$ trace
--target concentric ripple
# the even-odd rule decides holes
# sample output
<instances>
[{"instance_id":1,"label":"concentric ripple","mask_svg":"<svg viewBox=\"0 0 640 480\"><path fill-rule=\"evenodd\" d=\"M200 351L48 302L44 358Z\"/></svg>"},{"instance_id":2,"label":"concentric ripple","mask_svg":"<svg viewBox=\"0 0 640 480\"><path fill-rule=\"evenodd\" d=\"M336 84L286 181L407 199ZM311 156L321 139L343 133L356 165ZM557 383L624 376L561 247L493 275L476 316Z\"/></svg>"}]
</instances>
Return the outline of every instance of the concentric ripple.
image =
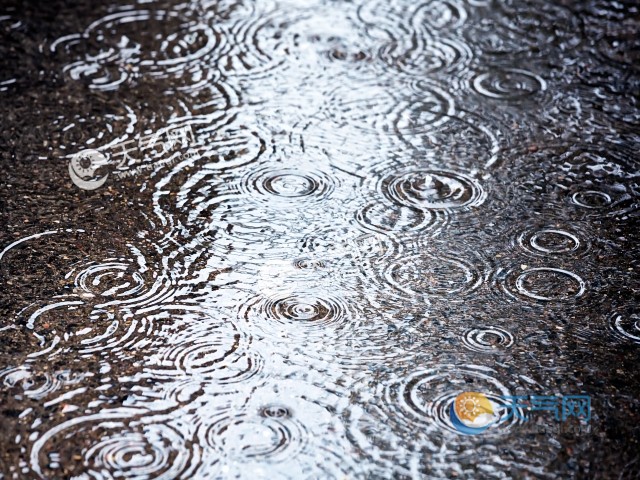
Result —
<instances>
[{"instance_id":1,"label":"concentric ripple","mask_svg":"<svg viewBox=\"0 0 640 480\"><path fill-rule=\"evenodd\" d=\"M508 55L516 55L526 51L528 47L511 35L509 29L502 25L497 25L494 18L480 18L475 24L471 25L469 29L465 29L463 33L466 38L474 50L478 50L487 55L499 56Z\"/></svg>"},{"instance_id":2,"label":"concentric ripple","mask_svg":"<svg viewBox=\"0 0 640 480\"><path fill-rule=\"evenodd\" d=\"M46 473L47 478L59 478L64 475L83 474L90 478L114 478L123 477L139 480L152 478L159 479L189 478L200 462L200 449L185 438L182 432L167 424L148 424L135 429L127 426L126 422L115 420L97 423L88 417L86 422L81 418L72 420L45 433L37 443L32 452L32 468L41 475ZM78 454L82 459L81 463L77 459ZM95 443L90 443L96 437Z\"/></svg>"},{"instance_id":3,"label":"concentric ripple","mask_svg":"<svg viewBox=\"0 0 640 480\"><path fill-rule=\"evenodd\" d=\"M459 298L471 294L483 284L483 275L478 266L473 263L458 256L443 254L409 256L398 259L384 271L384 279L399 291L411 297L419 296Z\"/></svg>"},{"instance_id":4,"label":"concentric ripple","mask_svg":"<svg viewBox=\"0 0 640 480\"><path fill-rule=\"evenodd\" d=\"M552 203L560 207L571 206L577 214L583 217L604 217L609 216L624 217L638 209L640 192L637 169L630 160L633 155L616 145L604 144L605 153L592 150L580 145L567 149L548 149L531 155L540 166L535 169L523 170L522 178L515 181L510 188L513 192L510 197L519 202L524 200L532 202L543 199L546 204Z\"/></svg>"},{"instance_id":5,"label":"concentric ripple","mask_svg":"<svg viewBox=\"0 0 640 480\"><path fill-rule=\"evenodd\" d=\"M487 119L467 113L443 116L438 125L431 125L427 124L426 128L419 128L424 123L418 120L413 128L401 128L397 131L405 144L413 148L415 155L424 156L426 151L433 160L441 165L447 165L449 169L475 170L498 166L500 157L499 152L504 143L508 141L494 121L490 123Z\"/></svg>"},{"instance_id":6,"label":"concentric ripple","mask_svg":"<svg viewBox=\"0 0 640 480\"><path fill-rule=\"evenodd\" d=\"M178 12L157 10L140 10L113 13L93 23L81 34L61 38L52 44L52 51L62 47L72 51L80 44L80 40L88 39L93 49L81 60L68 65L65 69L74 80L85 79L91 88L102 90L114 89L127 80L142 75L147 75L163 77L176 74L192 76L195 83L203 76L201 69L203 64L215 51L220 49L224 37L207 25L183 18ZM152 34L159 31L165 34Z\"/></svg>"},{"instance_id":7,"label":"concentric ripple","mask_svg":"<svg viewBox=\"0 0 640 480\"><path fill-rule=\"evenodd\" d=\"M205 128L199 132L197 149L199 154L190 161L185 161L163 175L158 190L154 196L154 206L157 215L166 222L175 215L175 208L186 217L184 221L191 225L200 224L204 218L207 230L212 230L211 217L224 201L228 199L228 195L220 195L221 190L225 193L238 193L221 179L221 171L242 167L259 160L267 149L267 135L259 130L243 125L232 124L221 128L214 126Z\"/></svg>"},{"instance_id":8,"label":"concentric ripple","mask_svg":"<svg viewBox=\"0 0 640 480\"><path fill-rule=\"evenodd\" d=\"M606 192L595 190L583 190L574 193L571 197L571 201L577 206L590 209L604 209L612 205L613 201L612 197Z\"/></svg>"},{"instance_id":9,"label":"concentric ripple","mask_svg":"<svg viewBox=\"0 0 640 480\"><path fill-rule=\"evenodd\" d=\"M385 233L394 232L417 231L428 227L431 222L432 215L426 211L401 205L396 205L390 206L378 201L373 201L358 210L355 215L356 221L364 228L376 232Z\"/></svg>"},{"instance_id":10,"label":"concentric ripple","mask_svg":"<svg viewBox=\"0 0 640 480\"><path fill-rule=\"evenodd\" d=\"M214 476L218 478L245 478L250 471L251 478L261 479L279 478L352 478L354 461L350 447L342 434L344 429L336 413L338 407L340 387L328 388L326 383L319 387L309 382L276 376L251 390L251 394L238 405L229 404L227 408L214 410L212 416L202 416L196 433L199 443L205 447L202 470L196 478ZM334 432L338 434L326 436L326 432Z\"/></svg>"},{"instance_id":11,"label":"concentric ripple","mask_svg":"<svg viewBox=\"0 0 640 480\"><path fill-rule=\"evenodd\" d=\"M629 312L617 312L609 316L608 321L609 326L614 333L620 338L640 344L640 314L633 311Z\"/></svg>"},{"instance_id":12,"label":"concentric ripple","mask_svg":"<svg viewBox=\"0 0 640 480\"><path fill-rule=\"evenodd\" d=\"M577 234L571 231L559 228L550 227L548 228L528 229L520 233L517 238L517 242L520 247L529 252L538 255L572 255L582 253L589 248L586 241L581 239Z\"/></svg>"},{"instance_id":13,"label":"concentric ripple","mask_svg":"<svg viewBox=\"0 0 640 480\"><path fill-rule=\"evenodd\" d=\"M209 318L196 315L191 317L185 328L179 328L166 342L167 346L149 356L145 366L145 374L152 378L176 381L182 379L197 379L219 385L233 384L245 381L261 372L264 362L257 352L250 348L251 339L239 332L233 323L227 320L215 321Z\"/></svg>"},{"instance_id":14,"label":"concentric ripple","mask_svg":"<svg viewBox=\"0 0 640 480\"><path fill-rule=\"evenodd\" d=\"M550 267L529 267L509 271L500 269L496 274L496 278L504 292L514 298L518 298L522 300L550 302L574 301L583 296L587 289L587 283L578 275L565 269Z\"/></svg>"},{"instance_id":15,"label":"concentric ripple","mask_svg":"<svg viewBox=\"0 0 640 480\"><path fill-rule=\"evenodd\" d=\"M438 30L452 30L459 29L464 24L467 19L468 13L464 4L457 0L438 0L436 1L429 1L416 8L412 23L415 25L427 25L432 28Z\"/></svg>"},{"instance_id":16,"label":"concentric ripple","mask_svg":"<svg viewBox=\"0 0 640 480\"><path fill-rule=\"evenodd\" d=\"M63 370L54 372L42 371L34 371L33 367L26 365L19 367L10 367L0 370L0 385L7 389L21 389L21 394L31 399L38 400L49 399L57 391L62 389L67 386L82 384L83 380L87 375L73 372L69 370Z\"/></svg>"},{"instance_id":17,"label":"concentric ripple","mask_svg":"<svg viewBox=\"0 0 640 480\"><path fill-rule=\"evenodd\" d=\"M393 132L407 136L428 131L446 121L454 112L454 99L446 89L433 82L422 80L418 82L405 82L403 88L416 90L416 100L407 101L395 92L376 84L365 84L356 92L340 87L332 91L327 113L333 125L333 131L337 125L341 129L346 129L353 134L373 131L381 135Z\"/></svg>"},{"instance_id":18,"label":"concentric ripple","mask_svg":"<svg viewBox=\"0 0 640 480\"><path fill-rule=\"evenodd\" d=\"M456 0L436 0L424 2L398 2L372 1L364 2L359 9L359 16L362 21L368 24L373 24L377 21L385 24L386 29L395 24L400 24L407 21L416 30L423 28L440 31L457 29L463 25L467 18L468 14L466 7L463 3Z\"/></svg>"},{"instance_id":19,"label":"concentric ripple","mask_svg":"<svg viewBox=\"0 0 640 480\"><path fill-rule=\"evenodd\" d=\"M605 385L592 361L615 365L614 380L633 378L633 349L640 346L640 318L633 301L640 176L638 169L638 6L631 0L577 2L542 0L194 0L184 2L138 1L61 11L52 32L79 31L54 42L46 53L48 31L37 27L56 5L0 15L0 34L6 42L0 91L8 91L2 142L11 164L0 255L0 359L0 425L0 478L98 479L455 478L544 478L608 468L607 458L623 468L638 454L609 455L605 450L636 427L638 398L627 391L620 408L594 413L606 425L594 442L575 442L547 410L521 428L505 396L591 393L597 408ZM91 147L113 160L117 146L187 126L195 133L187 152L154 152L118 165L105 187L86 193L58 184L60 169L48 161ZM454 415L457 397L470 414L486 404L464 392L486 395L500 418L478 437ZM34 240L64 232L66 249L37 249ZM77 235L65 226L92 224L103 236ZM611 334L595 345L590 340L604 331ZM550 426L548 439L532 430Z\"/></svg>"},{"instance_id":20,"label":"concentric ripple","mask_svg":"<svg viewBox=\"0 0 640 480\"><path fill-rule=\"evenodd\" d=\"M377 187L388 198L395 203L424 210L449 211L463 210L483 204L486 197L486 193L481 184L475 179L461 172L433 169L435 170L410 170L393 174L381 180Z\"/></svg>"},{"instance_id":21,"label":"concentric ripple","mask_svg":"<svg viewBox=\"0 0 640 480\"><path fill-rule=\"evenodd\" d=\"M277 462L294 457L304 446L306 438L304 429L292 418L286 415L280 416L265 415L263 411L261 415L255 415L243 414L222 418L209 426L205 434L205 442L218 452L224 462L263 462L270 461Z\"/></svg>"},{"instance_id":22,"label":"concentric ripple","mask_svg":"<svg viewBox=\"0 0 640 480\"><path fill-rule=\"evenodd\" d=\"M131 248L135 258L121 257L113 257L100 261L90 261L84 264L77 265L66 274L65 278L73 278L74 286L74 293L85 301L107 302L101 305L116 305L130 307L159 303L164 299L168 299L175 291L175 287L168 276L157 272L152 272L145 258L137 248Z\"/></svg>"},{"instance_id":23,"label":"concentric ripple","mask_svg":"<svg viewBox=\"0 0 640 480\"><path fill-rule=\"evenodd\" d=\"M422 452L440 453L464 439L451 420L450 411L457 396L464 392L482 392L498 409L499 420L483 433L483 438L504 435L521 423L522 411L513 412L506 397L513 395L497 376L497 371L483 366L442 364L432 368L425 368L413 364L405 366L410 373L401 372L398 376L394 375L376 390L375 399L371 399L365 409L354 401L349 410L349 435L352 441L381 465L385 472L391 469L408 472L411 459L406 452L417 450ZM436 468L432 463L426 464L422 468Z\"/></svg>"},{"instance_id":24,"label":"concentric ripple","mask_svg":"<svg viewBox=\"0 0 640 480\"><path fill-rule=\"evenodd\" d=\"M387 2L365 2L359 9L359 18L368 26L372 36L383 41L383 45L379 50L379 57L387 66L413 76L432 74L436 72L463 69L472 57L472 53L467 44L458 40L455 36L433 35L446 30L455 30L465 22L467 14L464 6L454 1L438 1L425 3L417 6L413 4L394 4Z\"/></svg>"},{"instance_id":25,"label":"concentric ripple","mask_svg":"<svg viewBox=\"0 0 640 480\"><path fill-rule=\"evenodd\" d=\"M170 310L159 309L154 306L145 308L145 313L136 315L129 311L112 313L99 308L89 315L90 323L84 325L82 329L75 333L79 348L79 352L83 354L112 353L121 352L140 351L164 339L168 328L177 328L181 321L178 315L174 315Z\"/></svg>"},{"instance_id":26,"label":"concentric ripple","mask_svg":"<svg viewBox=\"0 0 640 480\"><path fill-rule=\"evenodd\" d=\"M473 391L479 391L483 393L495 404L505 406L505 401L500 397L510 395L506 387L493 377L491 369L479 367L462 368L446 365L435 369L420 371L410 374L397 383L389 385L385 391L385 399L389 407L400 409L404 421L410 423L412 418L421 424L432 423L436 428L447 430L453 433L459 433L452 423L449 412L457 395L468 390L473 384ZM503 423L499 422L495 427L490 428L490 432L502 433L520 421L513 414L510 419ZM508 412L504 412L506 418Z\"/></svg>"},{"instance_id":27,"label":"concentric ripple","mask_svg":"<svg viewBox=\"0 0 640 480\"><path fill-rule=\"evenodd\" d=\"M324 4L322 9L313 8L311 4L303 6L308 8L288 7L278 9L265 15L258 13L256 23L267 21L254 32L253 42L245 42L246 54L243 58L247 64L254 57L258 60L262 57L263 69L258 74L273 68L279 61L291 68L286 70L288 75L297 74L306 76L309 68L335 68L346 77L354 74L354 70L365 69L373 60L361 28L345 12L344 4ZM343 65L349 65L346 70Z\"/></svg>"},{"instance_id":28,"label":"concentric ripple","mask_svg":"<svg viewBox=\"0 0 640 480\"><path fill-rule=\"evenodd\" d=\"M463 335L462 341L465 347L471 350L483 353L490 353L499 352L509 348L514 344L514 338L512 334L506 330L500 327L491 326L468 329Z\"/></svg>"},{"instance_id":29,"label":"concentric ripple","mask_svg":"<svg viewBox=\"0 0 640 480\"><path fill-rule=\"evenodd\" d=\"M418 37L409 33L405 36L391 40L379 53L380 58L390 67L411 75L429 75L437 72L463 70L473 56L469 47L466 43L455 38L447 39L443 37L431 38L425 33Z\"/></svg>"},{"instance_id":30,"label":"concentric ripple","mask_svg":"<svg viewBox=\"0 0 640 480\"><path fill-rule=\"evenodd\" d=\"M244 125L236 125L232 124L223 128L204 129L200 131L198 139L199 147L198 152L201 159L200 164L204 174L209 170L217 170L227 168L233 168L249 164L258 160L266 150L266 136L257 129L251 129Z\"/></svg>"},{"instance_id":31,"label":"concentric ripple","mask_svg":"<svg viewBox=\"0 0 640 480\"><path fill-rule=\"evenodd\" d=\"M409 101L402 99L396 99L397 106L393 112L391 128L399 135L405 139L414 135L426 133L447 122L455 114L455 100L449 89L434 82L420 79L409 82L407 88L414 94L415 100Z\"/></svg>"},{"instance_id":32,"label":"concentric ripple","mask_svg":"<svg viewBox=\"0 0 640 480\"><path fill-rule=\"evenodd\" d=\"M473 89L481 95L489 98L503 100L519 100L533 95L539 92L546 90L547 86L546 81L539 76L525 70L517 69L502 69L480 74L473 79L472 84Z\"/></svg>"},{"instance_id":33,"label":"concentric ripple","mask_svg":"<svg viewBox=\"0 0 640 480\"><path fill-rule=\"evenodd\" d=\"M129 297L140 293L145 287L145 282L140 272L136 271L138 266L129 262L123 258L114 258L99 262L93 262L86 266L75 275L74 282L76 287L84 294L88 296L115 297Z\"/></svg>"},{"instance_id":34,"label":"concentric ripple","mask_svg":"<svg viewBox=\"0 0 640 480\"><path fill-rule=\"evenodd\" d=\"M84 456L86 461L97 471L104 470L122 475L132 479L155 478L175 478L179 475L183 475L194 467L198 459L189 454L183 439L177 431L162 427L152 425L145 428L143 433L125 433L117 434L104 438L98 443L87 450Z\"/></svg>"},{"instance_id":35,"label":"concentric ripple","mask_svg":"<svg viewBox=\"0 0 640 480\"><path fill-rule=\"evenodd\" d=\"M377 388L374 395L365 393L360 401L352 401L348 410L348 433L351 440L379 467L383 477L394 471L394 476L411 478L412 472L420 471L420 477L455 478L462 470L458 468L461 452L471 448L473 455L473 471L500 471L504 464L503 458L491 454L492 446L497 439L510 437L524 422L524 410L508 397L518 394L510 390L519 388L518 382L508 377L510 373L505 369L496 370L478 365L450 364L443 361L432 367L421 365L421 358L410 361ZM492 403L495 421L476 440L460 433L451 417L451 411L457 397L466 392L479 392ZM538 460L528 457L517 465L519 471L535 471ZM474 456L481 452L485 454L481 460ZM483 452L485 444L489 449ZM430 460L423 460L426 455Z\"/></svg>"},{"instance_id":36,"label":"concentric ripple","mask_svg":"<svg viewBox=\"0 0 640 480\"><path fill-rule=\"evenodd\" d=\"M328 292L319 292L319 294L299 292L293 292L288 295L273 295L269 297L261 296L248 301L240 308L240 316L247 324L247 328L273 338L285 338L290 337L310 340L334 337L339 331L352 326L353 318L353 312L344 298Z\"/></svg>"},{"instance_id":37,"label":"concentric ripple","mask_svg":"<svg viewBox=\"0 0 640 480\"><path fill-rule=\"evenodd\" d=\"M533 0L519 1L508 0L499 4L497 9L500 13L496 23L499 27L508 29L506 36L517 39L519 44L528 51L548 51L546 47L551 46L562 51L570 51L578 46L584 39L582 17L566 6L560 3Z\"/></svg>"},{"instance_id":38,"label":"concentric ripple","mask_svg":"<svg viewBox=\"0 0 640 480\"><path fill-rule=\"evenodd\" d=\"M132 134L139 126L140 118L138 113L134 110L135 106L129 105L122 99L109 99L97 97L91 107L79 101L76 107L77 111L64 123L56 119L58 151L60 156L70 156L82 150L91 148L99 150L103 154L115 153L115 149L109 151L109 147L132 139Z\"/></svg>"},{"instance_id":39,"label":"concentric ripple","mask_svg":"<svg viewBox=\"0 0 640 480\"><path fill-rule=\"evenodd\" d=\"M226 25L225 32L231 40L230 47L219 60L218 67L227 77L242 77L250 75L254 79L267 77L275 69L286 63L288 56L297 44L297 37L288 30L305 19L307 15L299 9L276 9L271 2L261 5L250 2L242 3L245 14L234 18Z\"/></svg>"},{"instance_id":40,"label":"concentric ripple","mask_svg":"<svg viewBox=\"0 0 640 480\"><path fill-rule=\"evenodd\" d=\"M241 186L244 193L270 203L274 202L298 205L302 202L317 202L322 201L329 197L335 186L335 179L326 175L322 172L305 169L285 168L274 168L266 167L252 172L242 180Z\"/></svg>"}]
</instances>

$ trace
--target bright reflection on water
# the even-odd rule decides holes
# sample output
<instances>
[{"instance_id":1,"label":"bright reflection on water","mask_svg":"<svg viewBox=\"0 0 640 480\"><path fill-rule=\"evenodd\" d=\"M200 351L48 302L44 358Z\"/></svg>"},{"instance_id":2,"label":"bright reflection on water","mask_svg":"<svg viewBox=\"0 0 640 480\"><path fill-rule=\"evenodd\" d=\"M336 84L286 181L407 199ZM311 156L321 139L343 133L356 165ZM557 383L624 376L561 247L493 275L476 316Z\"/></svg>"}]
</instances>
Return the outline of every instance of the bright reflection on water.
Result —
<instances>
[{"instance_id":1,"label":"bright reflection on water","mask_svg":"<svg viewBox=\"0 0 640 480\"><path fill-rule=\"evenodd\" d=\"M171 0L85 6L9 7L0 19L5 61L0 87L3 104L3 229L0 246L3 316L0 326L0 478L148 479L235 478L636 478L640 473L638 440L640 317L637 301L639 173L639 11L635 2L516 0L195 1L180 3ZM477 436L463 435L451 418L455 399L461 392L479 392L499 407L507 396L589 395L592 421L557 420L552 409L521 409ZM172 134L179 147L147 143ZM69 164L73 155L88 148L93 152Z\"/></svg>"}]
</instances>

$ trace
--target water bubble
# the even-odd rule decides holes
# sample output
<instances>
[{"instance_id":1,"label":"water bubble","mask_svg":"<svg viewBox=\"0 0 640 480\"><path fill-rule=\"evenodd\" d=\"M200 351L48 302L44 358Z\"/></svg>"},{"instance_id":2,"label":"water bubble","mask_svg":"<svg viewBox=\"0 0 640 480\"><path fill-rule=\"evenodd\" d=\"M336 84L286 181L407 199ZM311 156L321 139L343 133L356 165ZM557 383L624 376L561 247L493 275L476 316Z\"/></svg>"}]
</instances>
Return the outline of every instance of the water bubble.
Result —
<instances>
[{"instance_id":1,"label":"water bubble","mask_svg":"<svg viewBox=\"0 0 640 480\"><path fill-rule=\"evenodd\" d=\"M596 46L598 54L609 62L614 62L623 65L624 67L637 65L640 58L640 42L638 42L637 36L634 30L624 31L624 27L618 32L610 32L598 41Z\"/></svg>"},{"instance_id":2,"label":"water bubble","mask_svg":"<svg viewBox=\"0 0 640 480\"><path fill-rule=\"evenodd\" d=\"M279 405L269 405L264 407L260 410L260 414L264 417L271 418L286 418L291 417L292 414L286 406Z\"/></svg>"},{"instance_id":3,"label":"water bubble","mask_svg":"<svg viewBox=\"0 0 640 480\"><path fill-rule=\"evenodd\" d=\"M314 259L300 258L293 261L293 266L298 269L307 270L321 270L326 268L327 266L324 260L320 259Z\"/></svg>"}]
</instances>

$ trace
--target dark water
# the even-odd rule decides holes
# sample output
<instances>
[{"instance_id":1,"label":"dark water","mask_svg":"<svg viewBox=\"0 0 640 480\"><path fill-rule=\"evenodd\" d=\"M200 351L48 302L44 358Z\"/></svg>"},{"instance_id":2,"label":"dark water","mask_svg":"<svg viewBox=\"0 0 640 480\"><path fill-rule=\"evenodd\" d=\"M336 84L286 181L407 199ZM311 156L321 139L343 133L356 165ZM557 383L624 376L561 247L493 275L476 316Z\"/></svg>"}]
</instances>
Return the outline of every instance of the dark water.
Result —
<instances>
[{"instance_id":1,"label":"dark water","mask_svg":"<svg viewBox=\"0 0 640 480\"><path fill-rule=\"evenodd\" d=\"M0 293L0 478L150 479L199 478L640 478L640 343L639 280L640 12L635 1L609 1L373 0L75 3L56 1L4 4L0 17L1 178ZM462 392L481 392L499 406L506 395L528 398L517 414L474 436L458 431L450 410ZM589 398L591 418L556 418L552 409L535 408L534 395L558 403L571 394Z\"/></svg>"}]
</instances>

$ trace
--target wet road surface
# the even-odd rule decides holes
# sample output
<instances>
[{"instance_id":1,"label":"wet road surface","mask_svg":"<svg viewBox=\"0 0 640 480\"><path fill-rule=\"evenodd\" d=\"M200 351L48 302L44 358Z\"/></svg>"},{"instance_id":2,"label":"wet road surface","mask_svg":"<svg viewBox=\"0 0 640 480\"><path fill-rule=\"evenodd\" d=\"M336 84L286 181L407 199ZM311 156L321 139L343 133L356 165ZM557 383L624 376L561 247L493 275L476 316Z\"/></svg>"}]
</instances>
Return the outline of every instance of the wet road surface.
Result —
<instances>
[{"instance_id":1,"label":"wet road surface","mask_svg":"<svg viewBox=\"0 0 640 480\"><path fill-rule=\"evenodd\" d=\"M593 0L581 2L463 0L245 1L97 3L5 2L0 13L1 174L0 179L0 479L385 478L638 478L640 474L640 339L638 230L640 118L640 14L637 2Z\"/></svg>"}]
</instances>

